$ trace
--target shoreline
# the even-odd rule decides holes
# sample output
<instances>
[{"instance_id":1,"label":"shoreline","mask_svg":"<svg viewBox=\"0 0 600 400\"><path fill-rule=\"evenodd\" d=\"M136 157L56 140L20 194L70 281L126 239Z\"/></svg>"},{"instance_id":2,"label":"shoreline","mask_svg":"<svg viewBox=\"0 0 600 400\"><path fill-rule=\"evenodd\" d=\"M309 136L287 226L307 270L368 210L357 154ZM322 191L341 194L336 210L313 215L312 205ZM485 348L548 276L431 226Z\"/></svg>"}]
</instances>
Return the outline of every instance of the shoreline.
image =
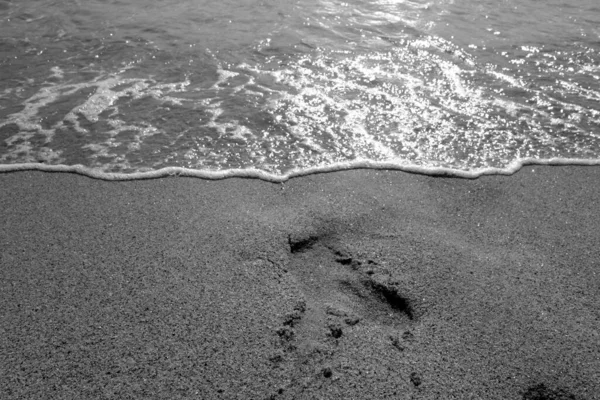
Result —
<instances>
[{"instance_id":1,"label":"shoreline","mask_svg":"<svg viewBox=\"0 0 600 400\"><path fill-rule=\"evenodd\" d=\"M336 163L322 167L311 167L303 169L294 169L283 174L279 175L253 168L243 169L232 169L215 171L190 169L181 167L167 167L150 171L130 173L120 173L106 172L81 165L56 165L40 163L30 163L0 164L0 173L29 171L74 173L95 179L111 181L126 181L150 179L157 179L169 177L193 177L201 179L214 180L237 178L257 179L273 183L282 183L291 179L320 174L364 169L380 171L395 171L437 177L472 179L477 179L483 176L505 175L510 176L520 171L523 167L530 166L600 166L600 159L564 158L551 158L545 159L523 158L512 161L504 168L489 167L472 170L463 170L444 167L427 167L410 164L406 165L393 162L382 162L366 160Z\"/></svg>"},{"instance_id":2,"label":"shoreline","mask_svg":"<svg viewBox=\"0 0 600 400\"><path fill-rule=\"evenodd\" d=\"M434 399L441 398L532 399L538 393L561 398L594 399L600 391L600 350L597 345L600 328L600 212L600 167L524 165L517 174L484 176L473 180L370 169L357 169L293 178L280 185L237 177L216 181L185 177L127 181L102 181L75 174L56 174L35 171L0 173L0 287L0 393L1 398L213 398L217 399L378 398Z\"/></svg>"}]
</instances>

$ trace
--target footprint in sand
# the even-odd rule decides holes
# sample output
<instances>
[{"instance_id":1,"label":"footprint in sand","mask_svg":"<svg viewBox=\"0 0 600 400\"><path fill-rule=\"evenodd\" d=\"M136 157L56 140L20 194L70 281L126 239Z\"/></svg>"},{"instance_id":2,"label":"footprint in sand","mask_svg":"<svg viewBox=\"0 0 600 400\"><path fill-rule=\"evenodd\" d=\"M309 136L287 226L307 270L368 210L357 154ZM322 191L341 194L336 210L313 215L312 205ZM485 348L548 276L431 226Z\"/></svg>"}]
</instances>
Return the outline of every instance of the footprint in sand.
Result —
<instances>
[{"instance_id":1,"label":"footprint in sand","mask_svg":"<svg viewBox=\"0 0 600 400\"><path fill-rule=\"evenodd\" d=\"M287 268L294 277L304 295L304 299L284 320L278 334L288 342L301 338L306 342L322 342L334 345L335 341L343 340L345 333L362 321L368 321L375 324L389 326L399 331L403 331L417 320L419 313L414 301L403 294L402 283L393 280L389 271L383 266L372 260L358 260L328 244L328 239L314 235L298 236L289 235L288 240L291 260Z\"/></svg>"}]
</instances>

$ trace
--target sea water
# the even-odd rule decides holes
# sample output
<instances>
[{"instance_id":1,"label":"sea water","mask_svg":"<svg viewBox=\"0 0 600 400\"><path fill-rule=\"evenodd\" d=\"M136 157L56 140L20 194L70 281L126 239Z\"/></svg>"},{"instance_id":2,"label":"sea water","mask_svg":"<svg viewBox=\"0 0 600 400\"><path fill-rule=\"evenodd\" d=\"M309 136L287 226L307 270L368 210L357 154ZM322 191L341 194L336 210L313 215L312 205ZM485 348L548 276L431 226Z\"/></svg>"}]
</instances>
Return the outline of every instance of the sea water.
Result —
<instances>
[{"instance_id":1,"label":"sea water","mask_svg":"<svg viewBox=\"0 0 600 400\"><path fill-rule=\"evenodd\" d=\"M215 0L0 0L0 170L30 169L71 170L105 178L124 179L177 173L210 177L247 175L276 180L311 172L355 167L396 168L421 172L476 176L485 173L511 173L525 163L599 164L600 160L600 2L593 0Z\"/></svg>"}]
</instances>

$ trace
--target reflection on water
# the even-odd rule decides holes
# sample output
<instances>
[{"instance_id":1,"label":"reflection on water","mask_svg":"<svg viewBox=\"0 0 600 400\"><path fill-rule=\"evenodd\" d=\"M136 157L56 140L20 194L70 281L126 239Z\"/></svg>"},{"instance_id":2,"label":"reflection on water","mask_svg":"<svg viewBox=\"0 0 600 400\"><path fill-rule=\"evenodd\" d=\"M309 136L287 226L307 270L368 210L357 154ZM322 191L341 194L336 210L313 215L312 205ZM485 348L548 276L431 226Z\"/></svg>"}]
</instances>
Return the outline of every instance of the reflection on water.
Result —
<instances>
[{"instance_id":1,"label":"reflection on water","mask_svg":"<svg viewBox=\"0 0 600 400\"><path fill-rule=\"evenodd\" d=\"M517 158L600 158L600 32L600 9L590 0L578 0L576 5L557 2L541 6L535 1L314 1L149 1L141 8L139 0L113 2L41 1L4 4L0 9L0 69L0 163L31 162L81 164L107 171L133 172L172 166L201 169L258 168L277 174L290 170L358 160L391 161L401 165L441 166L465 170L505 166Z\"/></svg>"}]
</instances>

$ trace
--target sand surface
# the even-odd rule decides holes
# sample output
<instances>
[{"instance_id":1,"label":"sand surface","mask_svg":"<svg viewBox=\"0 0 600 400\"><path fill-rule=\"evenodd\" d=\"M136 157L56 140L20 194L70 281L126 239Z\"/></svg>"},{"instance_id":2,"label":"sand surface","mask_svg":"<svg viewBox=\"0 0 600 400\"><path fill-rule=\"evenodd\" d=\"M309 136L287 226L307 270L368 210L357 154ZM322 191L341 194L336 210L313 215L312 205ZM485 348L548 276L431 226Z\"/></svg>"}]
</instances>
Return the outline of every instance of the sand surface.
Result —
<instances>
[{"instance_id":1,"label":"sand surface","mask_svg":"<svg viewBox=\"0 0 600 400\"><path fill-rule=\"evenodd\" d=\"M600 399L600 167L527 167L512 177L493 176L472 180L430 177L391 171L358 170L308 176L277 184L248 179L209 181L192 178L171 178L129 182L107 182L70 174L31 172L0 173L0 399L123 399L128 398L209 399Z\"/></svg>"}]
</instances>

